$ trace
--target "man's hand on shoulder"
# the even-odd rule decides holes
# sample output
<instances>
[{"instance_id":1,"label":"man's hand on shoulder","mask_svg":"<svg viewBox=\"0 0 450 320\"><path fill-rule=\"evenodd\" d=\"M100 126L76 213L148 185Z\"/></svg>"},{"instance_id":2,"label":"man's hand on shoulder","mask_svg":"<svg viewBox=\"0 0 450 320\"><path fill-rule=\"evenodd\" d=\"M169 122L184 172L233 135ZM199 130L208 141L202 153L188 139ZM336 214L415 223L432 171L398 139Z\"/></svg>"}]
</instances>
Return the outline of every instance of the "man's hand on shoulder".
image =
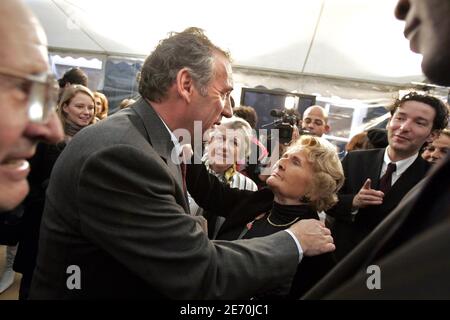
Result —
<instances>
[{"instance_id":1,"label":"man's hand on shoulder","mask_svg":"<svg viewBox=\"0 0 450 320\"><path fill-rule=\"evenodd\" d=\"M289 229L295 236L299 241L302 248L305 256L312 256L330 252L335 250L335 246L331 235L331 231L327 228L325 226L323 222L313 219L308 219L306 220L302 220L292 225Z\"/></svg>"}]
</instances>

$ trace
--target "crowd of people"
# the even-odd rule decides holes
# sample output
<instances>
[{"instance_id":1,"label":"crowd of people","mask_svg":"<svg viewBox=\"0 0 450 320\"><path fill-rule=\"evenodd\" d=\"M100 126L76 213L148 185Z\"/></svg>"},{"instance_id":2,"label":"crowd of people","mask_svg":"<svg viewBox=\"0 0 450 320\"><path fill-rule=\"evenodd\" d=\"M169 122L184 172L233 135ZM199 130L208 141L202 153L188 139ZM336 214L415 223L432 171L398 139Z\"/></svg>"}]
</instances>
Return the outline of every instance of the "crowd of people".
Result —
<instances>
[{"instance_id":1,"label":"crowd of people","mask_svg":"<svg viewBox=\"0 0 450 320\"><path fill-rule=\"evenodd\" d=\"M319 105L310 106L304 112L288 143L279 145L280 157L274 160L252 131L258 122L255 110L248 106L234 106L231 96L233 85L230 53L210 41L201 29L192 27L164 38L145 61L139 77L139 99L124 99L118 112L110 116L107 96L89 89L89 79L81 68L71 68L57 81L49 71L45 33L30 10L19 0L3 0L0 4L0 56L0 106L3 110L0 126L0 218L8 228L0 227L0 242L8 245L5 271L0 279L0 293L10 286L14 278L14 270L22 273L19 299L162 299L305 299L450 298L446 267L450 259L449 182L450 158L449 109L448 104L431 95L412 92L396 100L390 109L391 117L386 127L360 133L347 144L345 157L340 161L336 148L322 136L331 131L327 111ZM397 18L406 21L405 33L414 51L423 55L422 70L436 84L450 86L450 3L446 0L399 0L395 12ZM380 266L384 284L378 291L367 287L367 266ZM270 163L270 174L261 174L257 166ZM199 148L194 139L205 141Z\"/></svg>"}]
</instances>

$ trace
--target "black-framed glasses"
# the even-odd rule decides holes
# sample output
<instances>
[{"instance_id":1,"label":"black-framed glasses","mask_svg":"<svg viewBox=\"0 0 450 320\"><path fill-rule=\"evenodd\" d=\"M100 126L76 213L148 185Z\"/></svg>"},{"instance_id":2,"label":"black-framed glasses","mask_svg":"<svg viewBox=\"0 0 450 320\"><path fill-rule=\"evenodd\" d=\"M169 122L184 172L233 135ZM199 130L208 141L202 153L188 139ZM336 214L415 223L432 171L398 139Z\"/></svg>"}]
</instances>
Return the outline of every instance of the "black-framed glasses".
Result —
<instances>
[{"instance_id":1,"label":"black-framed glasses","mask_svg":"<svg viewBox=\"0 0 450 320\"><path fill-rule=\"evenodd\" d=\"M16 84L27 96L27 106L29 121L36 123L44 123L48 121L49 117L56 109L58 98L59 88L55 77L50 73L43 73L32 75L9 69L10 68L0 67L0 75L5 76L12 77L21 81Z\"/></svg>"}]
</instances>

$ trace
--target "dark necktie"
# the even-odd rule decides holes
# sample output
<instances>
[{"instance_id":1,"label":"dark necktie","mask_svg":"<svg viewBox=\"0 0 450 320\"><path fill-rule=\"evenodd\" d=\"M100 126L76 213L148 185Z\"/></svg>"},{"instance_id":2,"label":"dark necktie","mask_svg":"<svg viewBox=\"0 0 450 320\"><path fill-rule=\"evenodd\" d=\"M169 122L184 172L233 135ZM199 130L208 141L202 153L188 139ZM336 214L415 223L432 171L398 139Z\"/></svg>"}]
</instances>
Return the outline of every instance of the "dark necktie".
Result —
<instances>
[{"instance_id":1,"label":"dark necktie","mask_svg":"<svg viewBox=\"0 0 450 320\"><path fill-rule=\"evenodd\" d=\"M396 164L391 162L392 163L389 163L386 171L384 175L381 177L379 186L379 190L386 194L390 189L391 187L392 177L392 173L396 171Z\"/></svg>"}]
</instances>

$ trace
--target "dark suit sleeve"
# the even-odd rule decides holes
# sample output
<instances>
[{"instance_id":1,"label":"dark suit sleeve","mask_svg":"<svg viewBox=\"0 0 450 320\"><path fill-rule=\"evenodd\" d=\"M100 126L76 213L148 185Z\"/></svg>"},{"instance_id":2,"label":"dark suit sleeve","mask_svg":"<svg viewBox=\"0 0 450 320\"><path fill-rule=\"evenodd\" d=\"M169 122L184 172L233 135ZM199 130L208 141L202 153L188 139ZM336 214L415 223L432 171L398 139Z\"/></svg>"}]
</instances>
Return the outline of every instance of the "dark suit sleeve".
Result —
<instances>
[{"instance_id":1,"label":"dark suit sleeve","mask_svg":"<svg viewBox=\"0 0 450 320\"><path fill-rule=\"evenodd\" d=\"M206 210L211 211L218 215L228 217L230 212L231 212L242 203L246 202L254 195L255 191L241 190L236 188L232 188L220 182L218 178L208 172L204 164L191 164L187 166L187 176L186 178L188 191L200 207Z\"/></svg>"},{"instance_id":2,"label":"dark suit sleeve","mask_svg":"<svg viewBox=\"0 0 450 320\"><path fill-rule=\"evenodd\" d=\"M352 205L353 199L356 195L353 191L351 187L349 179L351 167L351 163L350 154L347 154L342 161L342 163L345 179L343 187L339 190L338 195L338 203L334 206L325 212L329 215L336 218L346 220L350 220L352 216L351 214L352 210Z\"/></svg>"},{"instance_id":3,"label":"dark suit sleeve","mask_svg":"<svg viewBox=\"0 0 450 320\"><path fill-rule=\"evenodd\" d=\"M81 232L91 241L108 253L115 259L165 297L177 299L225 299L244 298L259 292L267 290L292 280L298 261L298 253L294 240L284 231L265 238L232 242L218 241L210 241L193 218L185 213L182 207L177 203L176 184L174 178L165 164L157 154L126 145L118 145L98 151L84 161L78 180L77 202L79 206Z\"/></svg>"},{"instance_id":4,"label":"dark suit sleeve","mask_svg":"<svg viewBox=\"0 0 450 320\"><path fill-rule=\"evenodd\" d=\"M428 230L382 260L374 263L379 269L379 288L368 289L368 285L375 283L375 273L372 269L363 268L349 281L326 297L328 299L450 299L450 277L448 271L449 262L448 257L450 238L450 224L446 222Z\"/></svg>"}]
</instances>

